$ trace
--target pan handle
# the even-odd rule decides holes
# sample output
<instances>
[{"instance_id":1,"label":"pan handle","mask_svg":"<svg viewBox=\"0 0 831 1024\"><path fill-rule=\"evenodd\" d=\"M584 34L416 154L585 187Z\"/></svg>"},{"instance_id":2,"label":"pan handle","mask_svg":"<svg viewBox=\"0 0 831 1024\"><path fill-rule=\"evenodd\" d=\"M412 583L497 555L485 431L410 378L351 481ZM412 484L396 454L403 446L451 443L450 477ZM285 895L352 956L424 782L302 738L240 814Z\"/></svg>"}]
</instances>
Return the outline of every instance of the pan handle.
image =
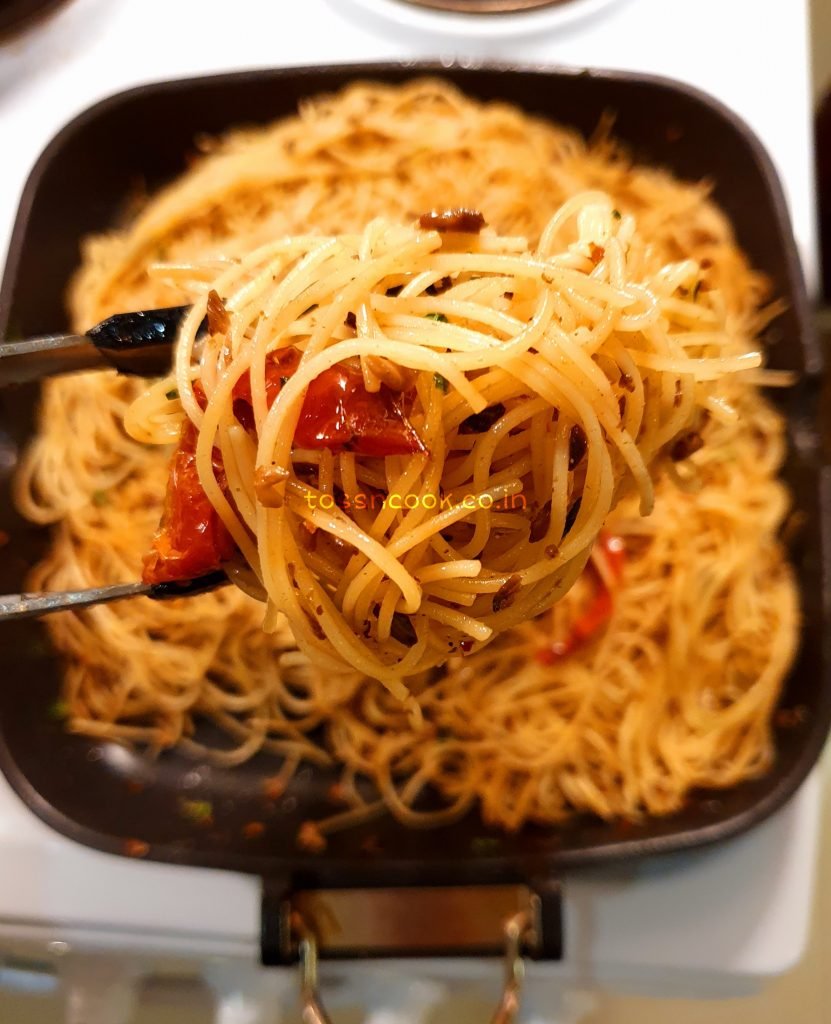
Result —
<instances>
[{"instance_id":1,"label":"pan handle","mask_svg":"<svg viewBox=\"0 0 831 1024\"><path fill-rule=\"evenodd\" d=\"M524 976L523 946L526 938L533 930L533 919L529 910L523 909L505 920L503 929L505 980L498 1005L491 1019L491 1024L514 1024L520 1008ZM320 999L318 984L318 950L316 935L299 913L293 912L292 917L292 929L297 939L300 969L300 990L301 1018L304 1024L333 1024Z\"/></svg>"}]
</instances>

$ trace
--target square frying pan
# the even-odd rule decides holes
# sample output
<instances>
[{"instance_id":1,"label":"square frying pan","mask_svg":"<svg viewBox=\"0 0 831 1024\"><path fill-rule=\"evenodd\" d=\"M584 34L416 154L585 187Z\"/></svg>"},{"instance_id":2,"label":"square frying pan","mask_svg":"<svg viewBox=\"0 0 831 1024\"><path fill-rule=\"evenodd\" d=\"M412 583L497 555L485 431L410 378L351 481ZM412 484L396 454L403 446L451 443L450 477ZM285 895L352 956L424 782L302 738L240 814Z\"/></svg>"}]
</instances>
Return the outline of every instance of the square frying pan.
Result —
<instances>
[{"instance_id":1,"label":"square frying pan","mask_svg":"<svg viewBox=\"0 0 831 1024\"><path fill-rule=\"evenodd\" d=\"M782 707L802 709L797 726L776 727L776 762L766 776L720 792L695 792L677 815L618 826L585 815L557 828L527 827L510 836L488 831L475 814L436 833L407 830L390 818L332 836L324 853L312 857L294 845L299 823L332 810L325 796L334 778L321 770L303 767L281 799L268 800L263 783L280 765L264 754L234 769L200 764L173 750L151 763L125 747L67 734L48 712L58 693L61 668L42 623L0 624L0 768L33 812L64 835L99 850L129 854L134 838L147 843L149 859L250 872L294 886L408 886L525 883L583 865L685 849L733 836L767 817L793 794L819 756L830 721L828 547L823 511L828 491L818 413L824 361L811 329L805 288L781 188L770 160L750 130L720 103L686 86L653 77L595 70L378 64L260 71L158 83L129 90L98 103L71 122L50 142L31 174L21 201L0 293L0 336L10 339L66 329L65 289L78 264L80 240L115 223L139 180L152 192L184 170L196 136L243 124L264 124L293 113L302 99L361 78L398 83L420 73L439 74L476 98L506 100L529 112L591 132L606 111L615 114L615 134L642 160L686 179L709 179L753 265L768 274L788 308L765 332L771 366L799 372L800 384L771 395L788 420L789 453L783 473L806 520L790 551L801 587L803 618L799 655L783 689ZM48 543L48 532L21 519L12 508L9 485L18 455L32 433L37 388L0 391L0 528L11 538L0 554L0 592L20 592L28 571ZM211 801L211 824L197 824L181 814L181 799ZM261 836L247 839L243 827L252 820L265 823Z\"/></svg>"}]
</instances>

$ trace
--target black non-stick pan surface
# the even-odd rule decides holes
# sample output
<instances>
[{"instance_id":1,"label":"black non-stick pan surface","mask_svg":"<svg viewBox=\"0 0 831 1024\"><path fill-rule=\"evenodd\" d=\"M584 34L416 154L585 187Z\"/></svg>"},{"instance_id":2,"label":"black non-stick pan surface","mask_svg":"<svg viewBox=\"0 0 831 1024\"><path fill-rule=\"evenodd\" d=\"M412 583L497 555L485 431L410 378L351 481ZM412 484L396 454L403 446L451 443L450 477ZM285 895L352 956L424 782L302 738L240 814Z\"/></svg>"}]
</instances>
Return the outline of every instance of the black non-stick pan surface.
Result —
<instances>
[{"instance_id":1,"label":"black non-stick pan surface","mask_svg":"<svg viewBox=\"0 0 831 1024\"><path fill-rule=\"evenodd\" d=\"M313 856L297 849L295 838L299 823L331 812L329 773L304 767L283 796L270 793L265 781L279 769L277 760L263 755L238 768L207 767L172 751L152 763L123 747L69 735L50 712L58 695L61 668L42 623L6 624L0 628L0 765L15 789L36 814L63 834L98 849L185 864L213 866L285 878L300 884L452 884L527 880L579 865L693 847L736 834L764 818L793 794L819 756L831 716L825 570L827 547L823 533L821 443L817 412L822 360L811 331L803 281L782 193L769 159L747 127L720 104L684 86L655 78L608 72L484 67L480 69L371 65L253 72L148 85L104 100L74 120L50 143L31 174L21 202L0 296L0 333L9 338L65 329L64 289L79 260L79 240L114 223L138 184L153 190L184 170L196 137L244 123L265 123L292 113L301 99L363 77L397 83L423 71L439 73L475 97L503 100L590 133L606 111L616 114L615 133L644 161L663 166L684 179L708 178L753 264L768 274L789 307L767 331L771 365L801 372L801 384L772 395L789 420L790 449L784 474L805 521L793 540L793 559L802 592L803 623L800 654L786 684L781 707L800 710L776 730L777 760L768 775L725 792L696 792L679 814L620 826L584 816L559 829L529 827L510 837L487 831L475 814L439 833L408 830L388 819L332 837L325 852ZM25 388L0 392L0 527L10 538L0 552L0 592L17 592L48 541L48 532L21 520L12 509L9 482L18 456L32 431L37 389Z\"/></svg>"}]
</instances>

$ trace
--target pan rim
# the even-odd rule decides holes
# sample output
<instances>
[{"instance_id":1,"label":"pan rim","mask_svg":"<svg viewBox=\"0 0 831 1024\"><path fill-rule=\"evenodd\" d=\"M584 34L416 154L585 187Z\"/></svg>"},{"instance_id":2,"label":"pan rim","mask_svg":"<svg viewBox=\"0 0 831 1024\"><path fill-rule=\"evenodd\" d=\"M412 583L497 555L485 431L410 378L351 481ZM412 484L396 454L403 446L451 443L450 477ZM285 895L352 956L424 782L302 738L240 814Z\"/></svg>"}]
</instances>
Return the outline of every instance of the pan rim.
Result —
<instances>
[{"instance_id":1,"label":"pan rim","mask_svg":"<svg viewBox=\"0 0 831 1024\"><path fill-rule=\"evenodd\" d=\"M135 85L103 97L76 114L49 139L28 174L17 209L0 286L0 339L5 338L22 248L41 178L70 138L105 113L151 95L218 84L294 76L311 81L320 73L342 73L356 79L396 72L416 76L449 73L464 78L466 73L480 71L524 76L589 78L646 85L687 97L725 121L740 136L754 160L776 216L778 230L785 241L784 267L792 292L791 298L800 327L805 379L819 379L825 371L825 361L808 317L808 298L784 193L774 162L760 140L744 120L721 101L698 88L663 76L626 71L536 63L484 61L449 65L436 61L385 61L270 68L166 79ZM549 873L693 849L734 837L765 820L792 798L817 762L831 725L831 705L829 701L788 773L766 793L745 808L707 824L661 835L613 840L603 844L540 855L534 869ZM78 823L43 797L18 766L0 734L0 770L34 814L64 836L98 850L123 855L123 839ZM296 868L297 859L233 854L223 850L197 849L178 851L169 844L154 844L148 859L199 867L219 867L251 874L283 874ZM390 873L426 878L458 866L456 861L395 860ZM470 864L472 882L476 866L492 881L517 878L516 860L497 854ZM367 868L364 863L347 859L327 861L326 872L354 878ZM831 496L831 476L827 467L817 467L817 480L824 507ZM821 524L824 579L831 578L828 568L828 526ZM828 594L823 595L822 621L828 626ZM828 644L824 645L823 676L828 672Z\"/></svg>"}]
</instances>

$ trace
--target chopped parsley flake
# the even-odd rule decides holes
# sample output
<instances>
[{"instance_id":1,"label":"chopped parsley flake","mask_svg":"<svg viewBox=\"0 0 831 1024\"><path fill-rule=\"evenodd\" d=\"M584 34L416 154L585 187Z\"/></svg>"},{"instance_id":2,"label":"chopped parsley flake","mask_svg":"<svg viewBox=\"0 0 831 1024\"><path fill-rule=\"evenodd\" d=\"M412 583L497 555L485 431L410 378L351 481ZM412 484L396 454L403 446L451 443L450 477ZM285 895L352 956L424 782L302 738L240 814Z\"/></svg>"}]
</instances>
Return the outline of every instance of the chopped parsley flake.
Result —
<instances>
[{"instance_id":1,"label":"chopped parsley flake","mask_svg":"<svg viewBox=\"0 0 831 1024\"><path fill-rule=\"evenodd\" d=\"M501 846L501 841L495 837L475 837L471 843L471 851L476 854L484 854L496 852Z\"/></svg>"},{"instance_id":2,"label":"chopped parsley flake","mask_svg":"<svg viewBox=\"0 0 831 1024\"><path fill-rule=\"evenodd\" d=\"M70 714L70 708L68 703L62 699L58 699L48 706L48 714L51 719L57 721L62 721L68 718Z\"/></svg>"},{"instance_id":3,"label":"chopped parsley flake","mask_svg":"<svg viewBox=\"0 0 831 1024\"><path fill-rule=\"evenodd\" d=\"M182 799L180 802L182 816L195 823L202 824L212 821L213 809L211 802L206 800L192 800Z\"/></svg>"}]
</instances>

